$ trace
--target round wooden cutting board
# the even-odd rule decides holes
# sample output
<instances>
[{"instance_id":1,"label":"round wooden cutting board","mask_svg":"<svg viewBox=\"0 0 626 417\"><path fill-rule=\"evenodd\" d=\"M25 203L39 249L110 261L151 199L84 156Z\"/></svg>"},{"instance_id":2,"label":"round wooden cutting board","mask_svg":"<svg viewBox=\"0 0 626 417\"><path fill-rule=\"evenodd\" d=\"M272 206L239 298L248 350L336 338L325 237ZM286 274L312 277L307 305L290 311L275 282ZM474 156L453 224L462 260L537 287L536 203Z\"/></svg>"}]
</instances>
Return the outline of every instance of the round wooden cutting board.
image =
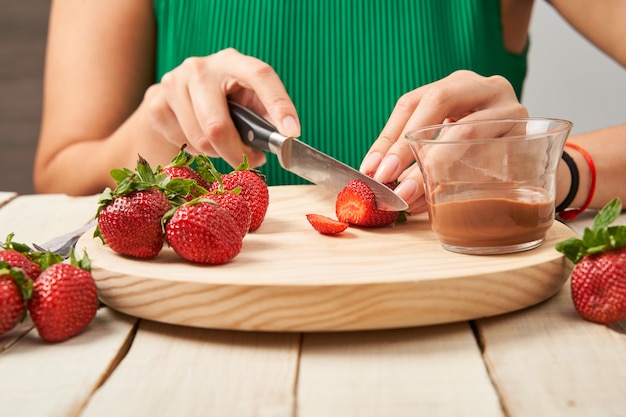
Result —
<instances>
[{"instance_id":1,"label":"round wooden cutting board","mask_svg":"<svg viewBox=\"0 0 626 417\"><path fill-rule=\"evenodd\" d=\"M245 237L241 253L228 264L217 266L194 265L181 259L168 246L153 260L137 260L117 255L88 232L77 242L78 253L86 250L92 262L92 270L102 301L110 307L131 315L155 321L198 327L228 329L274 331L331 331L418 326L480 318L512 311L539 303L557 293L568 277L571 269L563 256L554 249L555 243L575 235L567 226L555 221L543 245L530 251L507 255L483 256L456 254L443 249L430 229L426 214L411 216L406 223L379 229L348 228L344 233L334 236L321 235L310 226L305 215L310 212L334 216L334 196L316 185L270 187L270 206L262 227Z\"/></svg>"}]
</instances>

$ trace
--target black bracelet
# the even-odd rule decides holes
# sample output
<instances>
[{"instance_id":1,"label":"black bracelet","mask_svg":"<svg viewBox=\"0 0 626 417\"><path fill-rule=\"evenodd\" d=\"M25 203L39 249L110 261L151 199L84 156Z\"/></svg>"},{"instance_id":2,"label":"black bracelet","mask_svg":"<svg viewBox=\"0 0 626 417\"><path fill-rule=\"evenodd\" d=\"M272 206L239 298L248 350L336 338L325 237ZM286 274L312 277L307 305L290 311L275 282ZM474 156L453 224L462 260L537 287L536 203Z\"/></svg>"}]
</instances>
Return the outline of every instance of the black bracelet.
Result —
<instances>
[{"instance_id":1,"label":"black bracelet","mask_svg":"<svg viewBox=\"0 0 626 417\"><path fill-rule=\"evenodd\" d=\"M570 172L571 178L570 188L568 193L564 200L557 206L555 210L557 213L569 207L576 195L578 191L579 185L579 172L577 167L573 159L567 152L563 151L562 156L563 161L565 162Z\"/></svg>"}]
</instances>

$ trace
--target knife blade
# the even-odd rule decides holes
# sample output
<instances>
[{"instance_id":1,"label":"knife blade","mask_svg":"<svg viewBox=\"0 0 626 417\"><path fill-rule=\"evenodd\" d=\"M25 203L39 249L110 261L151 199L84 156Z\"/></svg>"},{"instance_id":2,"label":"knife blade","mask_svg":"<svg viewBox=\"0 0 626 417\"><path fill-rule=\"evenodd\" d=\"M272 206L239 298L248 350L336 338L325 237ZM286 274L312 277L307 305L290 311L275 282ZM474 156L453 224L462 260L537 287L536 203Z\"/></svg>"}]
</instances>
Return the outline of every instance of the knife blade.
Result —
<instances>
[{"instance_id":1,"label":"knife blade","mask_svg":"<svg viewBox=\"0 0 626 417\"><path fill-rule=\"evenodd\" d=\"M338 160L317 150L296 138L288 137L281 135L274 126L261 116L247 108L229 100L230 114L243 142L252 147L273 153L277 156L280 164L283 168L315 184L319 184L337 193L351 180L358 179L367 184L372 190L376 197L377 209L391 211L400 211L408 209L408 204L388 187Z\"/></svg>"}]
</instances>

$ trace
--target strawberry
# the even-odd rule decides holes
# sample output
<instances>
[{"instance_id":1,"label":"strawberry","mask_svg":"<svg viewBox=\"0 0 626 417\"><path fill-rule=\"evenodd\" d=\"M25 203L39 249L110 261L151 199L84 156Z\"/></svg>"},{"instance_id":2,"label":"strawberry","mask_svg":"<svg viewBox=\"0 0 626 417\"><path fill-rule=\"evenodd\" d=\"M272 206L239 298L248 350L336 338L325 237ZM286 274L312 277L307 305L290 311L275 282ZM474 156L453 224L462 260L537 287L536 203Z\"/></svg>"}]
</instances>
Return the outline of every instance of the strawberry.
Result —
<instances>
[{"instance_id":1,"label":"strawberry","mask_svg":"<svg viewBox=\"0 0 626 417\"><path fill-rule=\"evenodd\" d=\"M0 243L0 261L5 261L12 267L21 268L29 279L34 279L38 276L42 269L42 263L45 267L50 263L61 261L58 259L47 259L44 253L34 251L28 246L22 243L13 241L14 233L10 233L7 237L4 243ZM55 255L49 254L53 257Z\"/></svg>"},{"instance_id":2,"label":"strawberry","mask_svg":"<svg viewBox=\"0 0 626 417\"><path fill-rule=\"evenodd\" d=\"M182 197L188 201L202 194L206 193L209 187L208 181L197 171L190 166L197 159L194 156L187 154L184 150L186 146L184 144L179 153L172 159L170 163L161 169L160 171L165 174L171 179L184 179L196 181L197 186L190 189L191 193Z\"/></svg>"},{"instance_id":3,"label":"strawberry","mask_svg":"<svg viewBox=\"0 0 626 417\"><path fill-rule=\"evenodd\" d=\"M251 215L251 223L248 231L255 231L260 227L265 217L269 204L269 190L263 175L255 170L249 169L247 158L244 155L244 162L233 171L229 173L221 175L221 180L213 182L209 190L219 189L222 187L226 190L232 190L241 186L241 194L248 203L250 207Z\"/></svg>"},{"instance_id":4,"label":"strawberry","mask_svg":"<svg viewBox=\"0 0 626 417\"><path fill-rule=\"evenodd\" d=\"M242 236L245 236L249 230L251 222L251 213L249 205L241 194L241 187L237 187L231 191L215 191L203 196L205 198L213 200L230 213L234 218L239 226Z\"/></svg>"},{"instance_id":5,"label":"strawberry","mask_svg":"<svg viewBox=\"0 0 626 417\"><path fill-rule=\"evenodd\" d=\"M556 249L561 252L574 263L570 278L572 298L574 306L580 316L589 321L605 324L621 320L626 318L626 226L610 226L617 218L621 212L621 203L620 199L614 199L605 206L596 216L591 228L585 228L582 239L571 238L557 244Z\"/></svg>"},{"instance_id":6,"label":"strawberry","mask_svg":"<svg viewBox=\"0 0 626 417\"><path fill-rule=\"evenodd\" d=\"M14 328L26 316L26 302L30 297L32 289L32 281L24 272L21 268L12 267L5 261L0 261L0 336Z\"/></svg>"},{"instance_id":7,"label":"strawberry","mask_svg":"<svg viewBox=\"0 0 626 417\"><path fill-rule=\"evenodd\" d=\"M98 215L98 226L95 235L102 238L103 242L116 252L125 255L140 258L152 258L158 255L164 243L164 233L162 227L162 219L166 212L170 210L171 206L169 201L163 192L153 188L139 191L133 191L129 194L115 197L103 205ZM103 198L108 199L108 195Z\"/></svg>"},{"instance_id":8,"label":"strawberry","mask_svg":"<svg viewBox=\"0 0 626 417\"><path fill-rule=\"evenodd\" d=\"M198 198L171 210L171 215L166 216L165 229L168 243L177 254L187 260L195 263L216 265L226 263L235 257L241 250L243 237L240 227L235 219L229 212L214 201L206 199Z\"/></svg>"},{"instance_id":9,"label":"strawberry","mask_svg":"<svg viewBox=\"0 0 626 417\"><path fill-rule=\"evenodd\" d=\"M373 192L364 182L357 180L353 180L348 182L344 188L338 194L336 200L336 214L339 221L353 225L372 228L386 226L392 224L399 218L400 212L394 211L385 211L377 209L376 204L376 198Z\"/></svg>"},{"instance_id":10,"label":"strawberry","mask_svg":"<svg viewBox=\"0 0 626 417\"><path fill-rule=\"evenodd\" d=\"M97 214L98 224L94 236L101 238L103 242L116 252L125 255L140 258L153 258L161 251L164 241L164 232L162 226L162 218L171 209L172 205L165 192L170 181L165 174L157 176L147 162L140 157L135 173L127 169L121 170L114 170L111 175L115 178L118 185L114 191L108 188L104 190L100 199ZM190 187L196 184L192 181L182 180L176 183L186 185L186 190L179 193L174 191L169 192L173 199L187 194Z\"/></svg>"},{"instance_id":11,"label":"strawberry","mask_svg":"<svg viewBox=\"0 0 626 417\"><path fill-rule=\"evenodd\" d=\"M342 232L347 229L349 223L342 222L323 215L317 214L306 214L307 219L314 229L323 234L330 235L337 234Z\"/></svg>"},{"instance_id":12,"label":"strawberry","mask_svg":"<svg viewBox=\"0 0 626 417\"><path fill-rule=\"evenodd\" d=\"M34 282L32 296L28 302L28 309L41 338L48 342L60 342L68 339L82 332L91 322L95 317L98 307L97 292L95 282L90 272L89 258L85 255L81 260L76 260L72 251L70 258L70 263L56 263L45 269Z\"/></svg>"}]
</instances>

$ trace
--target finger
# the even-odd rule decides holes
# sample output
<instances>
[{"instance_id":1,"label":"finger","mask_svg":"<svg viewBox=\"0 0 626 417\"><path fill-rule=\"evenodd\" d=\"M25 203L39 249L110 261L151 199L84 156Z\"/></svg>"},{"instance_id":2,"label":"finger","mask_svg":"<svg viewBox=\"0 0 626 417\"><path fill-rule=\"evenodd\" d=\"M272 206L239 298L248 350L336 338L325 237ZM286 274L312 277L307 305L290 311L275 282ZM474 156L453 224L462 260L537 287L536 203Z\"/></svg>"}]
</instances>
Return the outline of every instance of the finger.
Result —
<instances>
[{"instance_id":1,"label":"finger","mask_svg":"<svg viewBox=\"0 0 626 417\"><path fill-rule=\"evenodd\" d=\"M234 93L242 89L253 92L254 96L240 97L238 102L267 118L278 130L282 134L286 136L297 137L301 134L299 119L294 105L287 92L281 79L270 65L258 59L244 55L232 49L228 49L218 53L223 58L227 69L226 74L229 78L223 87L225 94Z\"/></svg>"},{"instance_id":2,"label":"finger","mask_svg":"<svg viewBox=\"0 0 626 417\"><path fill-rule=\"evenodd\" d=\"M421 172L416 164L413 164L400 175L398 179L399 183L393 191L409 204L409 212L413 213L417 208L421 207L421 203L416 205L419 199L423 198L425 190Z\"/></svg>"},{"instance_id":3,"label":"finger","mask_svg":"<svg viewBox=\"0 0 626 417\"><path fill-rule=\"evenodd\" d=\"M263 151L253 149L242 142L238 131L233 124L225 97L219 86L213 83L207 82L200 78L192 78L189 83L190 100L192 103L194 118L199 121L205 139L202 143L206 150L211 149L233 167L237 166L242 163L245 154L251 167L256 167L265 163L266 157Z\"/></svg>"},{"instance_id":4,"label":"finger","mask_svg":"<svg viewBox=\"0 0 626 417\"><path fill-rule=\"evenodd\" d=\"M157 84L149 88L146 94L146 103L148 110L148 116L152 128L167 140L175 145L179 148L184 144L188 144L188 151L193 152L194 148L188 142L188 140L180 125L180 123L177 117L163 93L163 87Z\"/></svg>"},{"instance_id":5,"label":"finger","mask_svg":"<svg viewBox=\"0 0 626 417\"><path fill-rule=\"evenodd\" d=\"M218 156L209 137L205 133L197 116L193 101L190 93L189 82L189 78L194 79L194 72L187 69L191 65L188 60L178 71L173 71L164 75L161 81L161 90L168 104L170 111L173 115L178 125L178 130L184 135L185 141L188 145L187 150L191 153L202 153L211 156ZM170 130L174 132L175 128L171 125Z\"/></svg>"},{"instance_id":6,"label":"finger","mask_svg":"<svg viewBox=\"0 0 626 417\"><path fill-rule=\"evenodd\" d=\"M470 71L458 71L446 78L408 93L401 98L381 135L389 139L375 142L369 153L378 153L385 156L381 160L374 177L380 181L390 181L397 177L413 160L408 144L401 139L412 129L443 123L447 120L457 120L474 117L499 117L520 115L525 108L518 102L510 83L500 76L482 77ZM480 113L482 109L496 109L496 111ZM411 108L415 109L406 119Z\"/></svg>"}]
</instances>

